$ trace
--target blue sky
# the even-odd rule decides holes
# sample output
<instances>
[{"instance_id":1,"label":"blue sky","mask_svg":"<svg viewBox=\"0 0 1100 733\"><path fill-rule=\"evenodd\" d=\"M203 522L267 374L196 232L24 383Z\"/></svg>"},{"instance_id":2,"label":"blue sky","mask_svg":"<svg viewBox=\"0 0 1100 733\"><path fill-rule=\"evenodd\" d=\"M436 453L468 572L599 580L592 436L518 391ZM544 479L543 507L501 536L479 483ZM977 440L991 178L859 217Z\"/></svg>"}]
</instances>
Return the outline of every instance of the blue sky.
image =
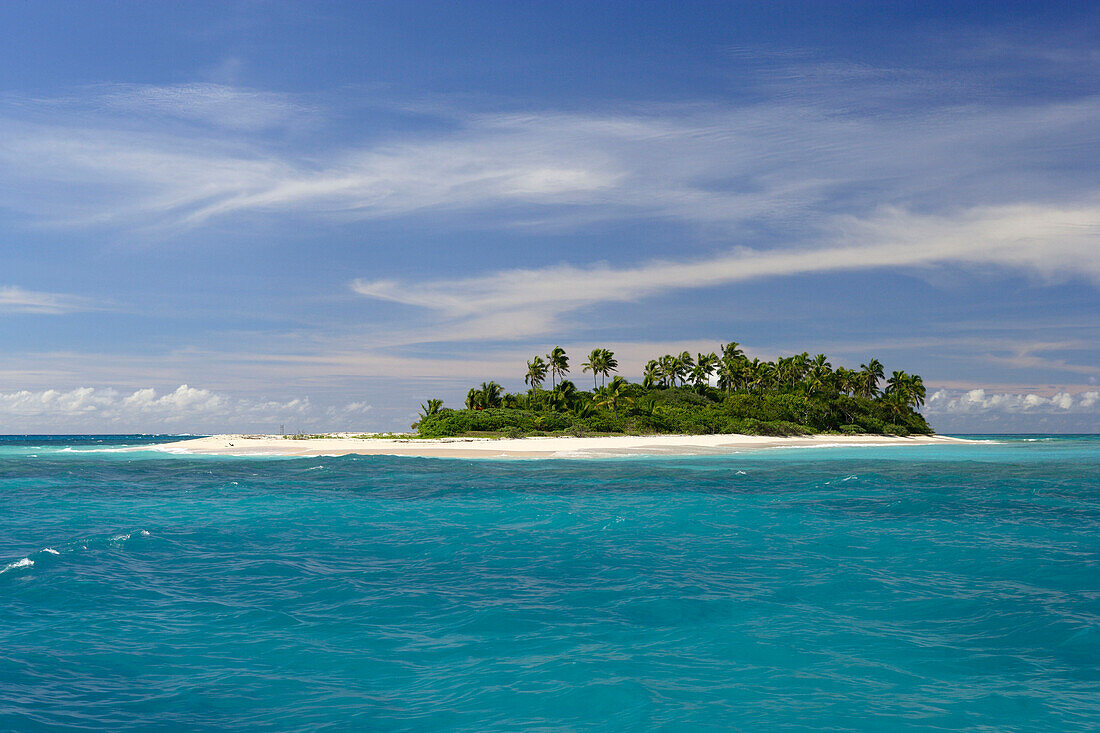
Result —
<instances>
[{"instance_id":1,"label":"blue sky","mask_svg":"<svg viewBox=\"0 0 1100 733\"><path fill-rule=\"evenodd\" d=\"M651 356L737 340L755 357L822 352L852 367L870 358L923 375L931 396L925 413L941 432L1100 431L1100 55L1095 34L1100 14L1088 3L218 3L6 3L0 10L0 237L4 254L0 283L0 432L404 429L427 396L458 404L470 383L492 378L518 390L526 359L561 343L577 357L598 345L614 349L628 378Z\"/></svg>"}]
</instances>

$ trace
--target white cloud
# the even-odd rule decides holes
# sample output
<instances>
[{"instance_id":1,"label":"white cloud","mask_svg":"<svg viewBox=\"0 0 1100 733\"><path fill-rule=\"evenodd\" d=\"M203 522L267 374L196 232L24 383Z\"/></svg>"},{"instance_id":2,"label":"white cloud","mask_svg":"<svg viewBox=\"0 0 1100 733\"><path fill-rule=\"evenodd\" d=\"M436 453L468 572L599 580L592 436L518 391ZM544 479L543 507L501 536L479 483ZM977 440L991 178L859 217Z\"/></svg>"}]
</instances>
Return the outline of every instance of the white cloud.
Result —
<instances>
[{"instance_id":1,"label":"white cloud","mask_svg":"<svg viewBox=\"0 0 1100 733\"><path fill-rule=\"evenodd\" d=\"M1056 414L1060 412L1086 411L1096 406L1100 399L1100 391L1087 391L1074 395L1064 391L1053 393L1046 396L1034 393L992 393L980 387L963 392L948 390L938 390L928 398L926 410L929 415L969 413L1031 413Z\"/></svg>"},{"instance_id":2,"label":"white cloud","mask_svg":"<svg viewBox=\"0 0 1100 733\"><path fill-rule=\"evenodd\" d=\"M673 290L708 288L760 278L895 267L910 268L945 264L1010 268L1046 278L1080 275L1100 283L1100 206L1065 207L1018 205L971 209L952 216L919 215L896 209L884 209L870 219L843 217L834 221L836 233L818 248L755 250L743 249L696 261L657 261L629 267L563 265L550 268L502 271L479 277L416 283L356 280L351 287L361 295L426 308L459 322L440 329L453 341L464 338L523 337L549 332L559 326L557 316L597 303L631 301Z\"/></svg>"},{"instance_id":3,"label":"white cloud","mask_svg":"<svg viewBox=\"0 0 1100 733\"><path fill-rule=\"evenodd\" d=\"M164 86L132 84L113 84L94 87L92 101L101 108L139 115L144 118L159 115L231 129L252 131L273 127L309 113L306 109L286 95L207 83L190 83Z\"/></svg>"},{"instance_id":4,"label":"white cloud","mask_svg":"<svg viewBox=\"0 0 1100 733\"><path fill-rule=\"evenodd\" d=\"M281 402L256 400L222 394L184 384L169 392L159 393L154 388L140 388L128 394L113 388L82 387L64 391L54 389L0 393L0 419L10 426L47 425L68 430L91 427L101 431L111 429L142 431L177 429L195 430L207 425L216 429L234 429L243 425L276 425L284 421L311 422L322 416L335 419L349 419L365 413L371 407L362 402L324 408L314 404L306 397Z\"/></svg>"},{"instance_id":5,"label":"white cloud","mask_svg":"<svg viewBox=\"0 0 1100 733\"><path fill-rule=\"evenodd\" d=\"M1056 199L1092 192L1086 152L1079 169L1052 169L1038 151L1049 150L1051 139L1086 139L1100 122L1100 100L1006 108L920 106L896 115L852 111L860 92L849 79L835 78L831 97L794 89L765 103L739 105L685 105L604 113L452 114L428 133L407 132L369 143L333 135L296 148L281 136L239 135L241 129L257 131L303 115L301 105L285 95L206 84L148 87L131 85L103 87L78 102L11 99L0 105L0 169L18 173L19 186L0 186L7 204L47 222L179 226L242 213L337 215L358 218L493 211L493 224L538 223L555 226L578 221L659 218L730 232L753 220L807 224L825 211L866 210L877 203L934 205L998 203L1029 198ZM195 129L165 123L165 117L206 123ZM901 84L897 95L920 92ZM134 111L155 112L135 120Z\"/></svg>"},{"instance_id":6,"label":"white cloud","mask_svg":"<svg viewBox=\"0 0 1100 733\"><path fill-rule=\"evenodd\" d=\"M28 290L15 286L0 286L0 312L17 312L47 314L63 314L76 311L91 310L94 306L90 300L72 295Z\"/></svg>"},{"instance_id":7,"label":"white cloud","mask_svg":"<svg viewBox=\"0 0 1100 733\"><path fill-rule=\"evenodd\" d=\"M84 387L67 391L49 390L34 392L24 390L10 393L0 393L0 413L12 416L21 416L46 414L75 415L101 410L115 403L119 394L113 390L102 390L98 392L93 388Z\"/></svg>"},{"instance_id":8,"label":"white cloud","mask_svg":"<svg viewBox=\"0 0 1100 733\"><path fill-rule=\"evenodd\" d=\"M150 388L140 389L123 399L120 406L124 410L139 413L159 413L171 415L184 415L195 412L204 413L218 410L224 406L224 398L207 390L192 388L185 384L179 386L175 391L158 397L154 389Z\"/></svg>"}]
</instances>

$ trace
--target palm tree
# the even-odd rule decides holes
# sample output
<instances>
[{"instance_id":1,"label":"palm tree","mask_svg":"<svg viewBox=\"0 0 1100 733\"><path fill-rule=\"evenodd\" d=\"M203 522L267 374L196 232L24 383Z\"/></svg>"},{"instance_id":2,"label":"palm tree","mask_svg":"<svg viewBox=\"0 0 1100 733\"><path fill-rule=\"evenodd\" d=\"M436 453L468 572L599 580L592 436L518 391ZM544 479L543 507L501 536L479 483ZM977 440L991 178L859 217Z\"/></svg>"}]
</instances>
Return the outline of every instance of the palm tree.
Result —
<instances>
[{"instance_id":1,"label":"palm tree","mask_svg":"<svg viewBox=\"0 0 1100 733\"><path fill-rule=\"evenodd\" d=\"M905 371L894 370L891 375L884 391L885 395L905 394L907 390L910 377Z\"/></svg>"},{"instance_id":2,"label":"palm tree","mask_svg":"<svg viewBox=\"0 0 1100 733\"><path fill-rule=\"evenodd\" d=\"M606 378L612 373L617 371L618 363L611 351L606 349L602 349L602 363L601 374L603 378L601 381L602 384L606 384Z\"/></svg>"},{"instance_id":3,"label":"palm tree","mask_svg":"<svg viewBox=\"0 0 1100 733\"><path fill-rule=\"evenodd\" d=\"M693 384L697 387L701 387L708 382L708 373L705 365L698 363L695 364L690 373L690 377Z\"/></svg>"},{"instance_id":4,"label":"palm tree","mask_svg":"<svg viewBox=\"0 0 1100 733\"><path fill-rule=\"evenodd\" d=\"M502 388L494 381L487 382L489 383L484 382L480 385L481 405L486 408L499 407L502 405Z\"/></svg>"},{"instance_id":5,"label":"palm tree","mask_svg":"<svg viewBox=\"0 0 1100 733\"><path fill-rule=\"evenodd\" d=\"M657 360L650 360L646 365L644 370L642 386L647 389L652 389L660 382L661 376L661 366Z\"/></svg>"},{"instance_id":6,"label":"palm tree","mask_svg":"<svg viewBox=\"0 0 1100 733\"><path fill-rule=\"evenodd\" d=\"M622 404L631 402L630 398L626 396L625 391L627 383L622 377L616 376L610 383L600 389L596 397L595 404L605 407L610 407L617 418L618 416L617 409Z\"/></svg>"},{"instance_id":7,"label":"palm tree","mask_svg":"<svg viewBox=\"0 0 1100 733\"><path fill-rule=\"evenodd\" d=\"M677 357L680 368L679 373L682 384L686 383L687 378L690 374L695 365L694 359L689 352L684 351Z\"/></svg>"},{"instance_id":8,"label":"palm tree","mask_svg":"<svg viewBox=\"0 0 1100 733\"><path fill-rule=\"evenodd\" d=\"M577 390L575 384L569 380L563 380L557 385L553 391L553 393L562 397L567 405L572 403L576 395Z\"/></svg>"},{"instance_id":9,"label":"palm tree","mask_svg":"<svg viewBox=\"0 0 1100 733\"><path fill-rule=\"evenodd\" d=\"M790 358L789 367L790 386L795 386L795 384L806 376L810 367L810 361L808 352L803 352Z\"/></svg>"},{"instance_id":10,"label":"palm tree","mask_svg":"<svg viewBox=\"0 0 1100 733\"><path fill-rule=\"evenodd\" d=\"M659 358L661 382L662 387L670 386L674 387L676 378L679 368L676 357L667 354Z\"/></svg>"},{"instance_id":11,"label":"palm tree","mask_svg":"<svg viewBox=\"0 0 1100 733\"><path fill-rule=\"evenodd\" d=\"M831 380L832 373L831 366L825 354L819 354L808 362L808 368L804 378L804 383L807 394L815 394L828 386Z\"/></svg>"},{"instance_id":12,"label":"palm tree","mask_svg":"<svg viewBox=\"0 0 1100 733\"><path fill-rule=\"evenodd\" d=\"M833 374L833 382L835 390L839 393L845 395L851 394L857 386L858 382L858 373L845 367L838 367Z\"/></svg>"},{"instance_id":13,"label":"palm tree","mask_svg":"<svg viewBox=\"0 0 1100 733\"><path fill-rule=\"evenodd\" d=\"M732 391L740 379L741 371L741 367L734 359L722 358L717 366L718 386L726 391L727 395L732 393Z\"/></svg>"},{"instance_id":14,"label":"palm tree","mask_svg":"<svg viewBox=\"0 0 1100 733\"><path fill-rule=\"evenodd\" d=\"M905 410L922 406L925 402L926 390L922 378L918 375L910 375L903 371L894 371L888 381L884 393L884 397L887 401L895 406L896 411L900 414Z\"/></svg>"},{"instance_id":15,"label":"palm tree","mask_svg":"<svg viewBox=\"0 0 1100 733\"><path fill-rule=\"evenodd\" d=\"M550 410L558 412L563 412L568 409L569 403L568 397L555 389L546 394L545 404Z\"/></svg>"},{"instance_id":16,"label":"palm tree","mask_svg":"<svg viewBox=\"0 0 1100 733\"><path fill-rule=\"evenodd\" d=\"M605 350L596 348L591 351L587 362L582 363L582 372L587 372L591 371L593 376L593 391L595 391L597 384L597 375L603 371L604 365L604 356Z\"/></svg>"},{"instance_id":17,"label":"palm tree","mask_svg":"<svg viewBox=\"0 0 1100 733\"><path fill-rule=\"evenodd\" d=\"M828 357L822 353L815 356L809 363L810 371L817 370L820 372L827 372L831 369L831 365L828 360Z\"/></svg>"},{"instance_id":18,"label":"palm tree","mask_svg":"<svg viewBox=\"0 0 1100 733\"><path fill-rule=\"evenodd\" d=\"M560 346L556 346L547 356L548 365L551 376L553 389L556 382L556 378L560 378L569 372L568 358L566 353Z\"/></svg>"},{"instance_id":19,"label":"palm tree","mask_svg":"<svg viewBox=\"0 0 1100 733\"><path fill-rule=\"evenodd\" d=\"M540 356L535 356L533 360L527 362L528 369L525 378L525 383L530 384L533 390L537 390L541 385L547 376L547 366Z\"/></svg>"},{"instance_id":20,"label":"palm tree","mask_svg":"<svg viewBox=\"0 0 1100 733\"><path fill-rule=\"evenodd\" d=\"M744 358L744 353L739 347L738 342L732 342L721 346L722 358L734 361L738 361Z\"/></svg>"},{"instance_id":21,"label":"palm tree","mask_svg":"<svg viewBox=\"0 0 1100 733\"><path fill-rule=\"evenodd\" d=\"M922 378L918 375L910 375L906 386L908 401L915 408L925 405L926 391Z\"/></svg>"},{"instance_id":22,"label":"palm tree","mask_svg":"<svg viewBox=\"0 0 1100 733\"><path fill-rule=\"evenodd\" d=\"M422 417L426 417L437 414L440 412L443 406L443 399L428 399L426 403L421 405Z\"/></svg>"},{"instance_id":23,"label":"palm tree","mask_svg":"<svg viewBox=\"0 0 1100 733\"><path fill-rule=\"evenodd\" d=\"M483 395L475 388L471 388L467 394L465 402L466 409L475 410L479 410L483 408Z\"/></svg>"},{"instance_id":24,"label":"palm tree","mask_svg":"<svg viewBox=\"0 0 1100 733\"><path fill-rule=\"evenodd\" d=\"M859 391L860 397L869 398L874 397L878 390L878 383L884 376L884 369L882 363L875 359L871 359L867 364L861 364Z\"/></svg>"},{"instance_id":25,"label":"palm tree","mask_svg":"<svg viewBox=\"0 0 1100 733\"><path fill-rule=\"evenodd\" d=\"M774 372L776 381L783 385L788 385L794 381L794 370L793 357L778 357L774 365Z\"/></svg>"},{"instance_id":26,"label":"palm tree","mask_svg":"<svg viewBox=\"0 0 1100 733\"><path fill-rule=\"evenodd\" d=\"M696 361L696 368L703 377L702 382L709 382L710 377L714 374L718 366L719 361L717 355L713 353L704 354L699 352Z\"/></svg>"},{"instance_id":27,"label":"palm tree","mask_svg":"<svg viewBox=\"0 0 1100 733\"><path fill-rule=\"evenodd\" d=\"M888 407L894 414L900 418L908 412L909 408L909 398L905 392L901 389L897 389L892 391L885 391L878 399L881 403Z\"/></svg>"},{"instance_id":28,"label":"palm tree","mask_svg":"<svg viewBox=\"0 0 1100 733\"><path fill-rule=\"evenodd\" d=\"M778 370L775 364L771 362L762 362L755 357L747 366L747 375L749 389L753 391L764 391L770 386L775 383L778 377Z\"/></svg>"}]
</instances>

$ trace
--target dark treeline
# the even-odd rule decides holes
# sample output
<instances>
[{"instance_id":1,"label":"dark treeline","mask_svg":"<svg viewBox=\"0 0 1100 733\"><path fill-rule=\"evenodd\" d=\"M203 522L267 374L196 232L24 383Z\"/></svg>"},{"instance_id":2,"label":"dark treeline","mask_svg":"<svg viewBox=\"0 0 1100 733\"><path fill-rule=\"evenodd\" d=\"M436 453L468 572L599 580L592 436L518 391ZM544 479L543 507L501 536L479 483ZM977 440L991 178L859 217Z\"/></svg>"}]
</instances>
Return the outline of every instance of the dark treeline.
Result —
<instances>
[{"instance_id":1,"label":"dark treeline","mask_svg":"<svg viewBox=\"0 0 1100 733\"><path fill-rule=\"evenodd\" d=\"M804 353L771 361L749 360L734 341L714 353L665 355L647 362L641 383L632 383L617 375L618 363L609 349L593 349L580 370L591 374L592 390L583 390L566 377L570 372L570 358L560 346L527 362L526 392L508 393L492 380L468 391L464 410L447 409L438 398L426 401L420 420L412 426L425 438L485 432L513 436L534 434L667 433L687 434L730 433L794 435L824 432L894 434L928 434L933 431L916 411L924 402L926 391L921 377L896 370L886 379L883 365L874 358L856 370L830 364L826 355Z\"/></svg>"}]
</instances>

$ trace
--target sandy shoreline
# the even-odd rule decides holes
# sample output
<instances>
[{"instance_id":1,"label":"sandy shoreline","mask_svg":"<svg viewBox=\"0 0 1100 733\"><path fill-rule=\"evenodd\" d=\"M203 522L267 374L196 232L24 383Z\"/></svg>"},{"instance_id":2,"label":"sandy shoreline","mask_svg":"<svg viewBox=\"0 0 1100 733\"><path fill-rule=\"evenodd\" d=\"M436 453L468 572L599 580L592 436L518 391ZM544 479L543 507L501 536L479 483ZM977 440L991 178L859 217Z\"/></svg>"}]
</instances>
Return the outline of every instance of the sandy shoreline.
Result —
<instances>
[{"instance_id":1,"label":"sandy shoreline","mask_svg":"<svg viewBox=\"0 0 1100 733\"><path fill-rule=\"evenodd\" d=\"M467 458L593 458L638 455L695 455L718 454L777 447L858 446L886 446L967 443L972 441L939 436L825 435L801 437L778 437L747 435L675 435L584 437L535 437L515 439L463 438L424 439L331 437L311 439L297 439L275 435L218 435L209 437L141 447L132 450L155 450L183 454L240 456L307 456L374 455Z\"/></svg>"}]
</instances>

